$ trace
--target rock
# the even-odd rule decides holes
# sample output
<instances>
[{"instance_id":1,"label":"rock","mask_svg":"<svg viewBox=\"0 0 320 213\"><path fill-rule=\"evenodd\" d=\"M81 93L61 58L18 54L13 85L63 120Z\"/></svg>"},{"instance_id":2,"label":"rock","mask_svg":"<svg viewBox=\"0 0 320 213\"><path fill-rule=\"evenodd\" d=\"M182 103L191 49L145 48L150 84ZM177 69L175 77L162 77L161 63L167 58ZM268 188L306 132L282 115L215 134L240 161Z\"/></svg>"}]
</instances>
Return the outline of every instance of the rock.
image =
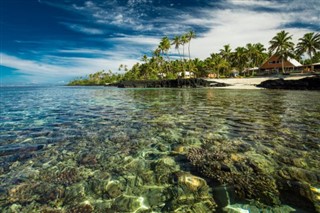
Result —
<instances>
[{"instance_id":1,"label":"rock","mask_svg":"<svg viewBox=\"0 0 320 213\"><path fill-rule=\"evenodd\" d=\"M148 204L151 208L161 208L161 205L166 202L169 198L167 196L167 189L168 188L159 186L153 185L155 186L144 186L142 190L142 194L144 198L145 197Z\"/></svg>"},{"instance_id":2,"label":"rock","mask_svg":"<svg viewBox=\"0 0 320 213\"><path fill-rule=\"evenodd\" d=\"M207 187L206 181L203 179L199 177L192 175L188 173L183 173L179 172L181 173L177 173L178 183L179 184L187 188L189 191L194 192L198 191L199 190L204 187Z\"/></svg>"},{"instance_id":3,"label":"rock","mask_svg":"<svg viewBox=\"0 0 320 213\"><path fill-rule=\"evenodd\" d=\"M108 196L108 198L115 198L121 195L123 190L123 188L119 182L117 181L110 181L106 187L106 191Z\"/></svg>"},{"instance_id":4,"label":"rock","mask_svg":"<svg viewBox=\"0 0 320 213\"><path fill-rule=\"evenodd\" d=\"M121 195L121 196L116 198L111 208L115 211L118 212L138 212L138 210L147 209L143 202L144 201L143 197L137 197L133 196Z\"/></svg>"},{"instance_id":5,"label":"rock","mask_svg":"<svg viewBox=\"0 0 320 213\"><path fill-rule=\"evenodd\" d=\"M85 202L75 205L68 209L67 213L90 213L94 211L94 209L92 205L91 205L89 201L85 201Z\"/></svg>"},{"instance_id":6,"label":"rock","mask_svg":"<svg viewBox=\"0 0 320 213\"><path fill-rule=\"evenodd\" d=\"M259 87L271 89L280 89L299 90L320 90L320 76L315 76L311 77L307 77L302 79L296 80L285 80L281 78L281 79L272 80L268 80L260 83L260 84L256 86Z\"/></svg>"},{"instance_id":7,"label":"rock","mask_svg":"<svg viewBox=\"0 0 320 213\"><path fill-rule=\"evenodd\" d=\"M214 212L217 205L209 192L209 188L205 180L199 177L190 174L186 172L178 172L175 174L176 178L176 183L168 189L170 199L165 203L163 210L166 212Z\"/></svg>"},{"instance_id":8,"label":"rock","mask_svg":"<svg viewBox=\"0 0 320 213\"><path fill-rule=\"evenodd\" d=\"M168 157L164 157L153 163L153 166L152 166L155 173L156 181L158 183L169 183L173 172L178 170L179 168L173 158Z\"/></svg>"}]
</instances>

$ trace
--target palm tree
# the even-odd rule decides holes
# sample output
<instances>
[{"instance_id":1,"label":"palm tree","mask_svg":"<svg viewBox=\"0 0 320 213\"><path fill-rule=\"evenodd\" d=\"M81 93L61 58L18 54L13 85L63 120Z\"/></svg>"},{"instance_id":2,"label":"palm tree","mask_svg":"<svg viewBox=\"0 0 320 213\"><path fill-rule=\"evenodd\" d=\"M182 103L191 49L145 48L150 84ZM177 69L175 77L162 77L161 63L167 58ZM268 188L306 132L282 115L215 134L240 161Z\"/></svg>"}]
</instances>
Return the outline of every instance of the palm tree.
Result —
<instances>
[{"instance_id":1,"label":"palm tree","mask_svg":"<svg viewBox=\"0 0 320 213\"><path fill-rule=\"evenodd\" d=\"M228 61L229 61L232 54L232 50L231 49L230 44L226 44L228 45L224 45L223 48L224 49L220 49L220 53L219 53L222 57L223 58Z\"/></svg>"},{"instance_id":2,"label":"palm tree","mask_svg":"<svg viewBox=\"0 0 320 213\"><path fill-rule=\"evenodd\" d=\"M264 51L266 51L266 49L263 44L259 43L255 43L257 44L254 44L256 51L256 66L260 66L268 57L268 54Z\"/></svg>"},{"instance_id":3,"label":"palm tree","mask_svg":"<svg viewBox=\"0 0 320 213\"><path fill-rule=\"evenodd\" d=\"M151 60L151 64L152 62L156 67L156 68L160 70L162 65L163 59L161 55L160 56L161 52L161 51L159 47L157 48L153 51L153 56Z\"/></svg>"},{"instance_id":4,"label":"palm tree","mask_svg":"<svg viewBox=\"0 0 320 213\"><path fill-rule=\"evenodd\" d=\"M164 37L163 37L159 45L159 49L160 49L162 53L166 55L169 61L170 61L170 59L168 55L168 52L171 46L169 38L166 36Z\"/></svg>"},{"instance_id":5,"label":"palm tree","mask_svg":"<svg viewBox=\"0 0 320 213\"><path fill-rule=\"evenodd\" d=\"M186 35L182 35L181 38L181 43L183 47L183 60L185 56L184 47L187 42L188 44L188 37Z\"/></svg>"},{"instance_id":6,"label":"palm tree","mask_svg":"<svg viewBox=\"0 0 320 213\"><path fill-rule=\"evenodd\" d=\"M220 73L222 70L222 74L225 75L225 71L229 66L229 64L220 54L212 53L210 58L207 59L208 62L207 63L209 62L209 66L216 72L218 78L220 77Z\"/></svg>"},{"instance_id":7,"label":"palm tree","mask_svg":"<svg viewBox=\"0 0 320 213\"><path fill-rule=\"evenodd\" d=\"M179 48L181 44L181 37L179 36L175 36L173 39L171 44L174 45L175 45L175 49L176 49L180 58L181 58L181 56Z\"/></svg>"},{"instance_id":8,"label":"palm tree","mask_svg":"<svg viewBox=\"0 0 320 213\"><path fill-rule=\"evenodd\" d=\"M243 72L248 60L248 57L246 48L242 47L237 47L233 53L232 56L232 63L233 67L239 68L238 69L241 74Z\"/></svg>"},{"instance_id":9,"label":"palm tree","mask_svg":"<svg viewBox=\"0 0 320 213\"><path fill-rule=\"evenodd\" d=\"M294 44L291 40L292 40L292 36L287 32L285 32L284 30L280 32L275 36L274 36L270 42L269 41L270 45L269 50L273 52L281 59L282 65L282 71L284 74L284 61L287 60L288 57L292 57L293 56Z\"/></svg>"},{"instance_id":10,"label":"palm tree","mask_svg":"<svg viewBox=\"0 0 320 213\"><path fill-rule=\"evenodd\" d=\"M148 59L147 55L143 55L143 58L142 56L141 61L145 62L146 64L148 61Z\"/></svg>"},{"instance_id":11,"label":"palm tree","mask_svg":"<svg viewBox=\"0 0 320 213\"><path fill-rule=\"evenodd\" d=\"M320 34L318 33L316 34L312 32L311 33L307 33L301 38L300 38L296 48L298 55L301 55L306 52L311 60L312 56L316 54L317 50L320 50Z\"/></svg>"},{"instance_id":12,"label":"palm tree","mask_svg":"<svg viewBox=\"0 0 320 213\"><path fill-rule=\"evenodd\" d=\"M189 56L189 60L191 60L190 47L191 40L194 38L196 38L196 35L194 31L192 30L190 30L186 35L186 36L188 40L188 48Z\"/></svg>"},{"instance_id":13,"label":"palm tree","mask_svg":"<svg viewBox=\"0 0 320 213\"><path fill-rule=\"evenodd\" d=\"M164 37L163 37L158 47L161 51L162 53L166 55L169 63L164 63L167 65L169 65L170 61L169 54L168 56L168 52L171 46L169 38L166 36ZM167 70L167 73L169 73L169 68L170 67L166 66Z\"/></svg>"}]
</instances>

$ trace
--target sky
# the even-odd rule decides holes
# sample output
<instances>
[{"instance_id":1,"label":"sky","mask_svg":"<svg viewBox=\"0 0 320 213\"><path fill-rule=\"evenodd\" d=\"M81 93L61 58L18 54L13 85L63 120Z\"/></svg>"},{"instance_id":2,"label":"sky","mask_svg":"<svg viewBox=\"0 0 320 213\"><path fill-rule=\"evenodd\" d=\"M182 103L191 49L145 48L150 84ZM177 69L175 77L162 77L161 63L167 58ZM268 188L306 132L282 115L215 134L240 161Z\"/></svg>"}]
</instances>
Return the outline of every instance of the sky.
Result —
<instances>
[{"instance_id":1,"label":"sky","mask_svg":"<svg viewBox=\"0 0 320 213\"><path fill-rule=\"evenodd\" d=\"M239 46L244 46L248 43L261 43L268 47L268 43L276 33L282 30L288 31L292 36L295 43L307 32L320 32L320 0L315 0L0 0L0 85L36 84L64 84L75 78L103 70L117 72L119 64L126 64L129 68L134 64L141 61L141 57L145 54L151 57L151 53L157 46L161 38L167 35L170 39L194 29L197 37L191 41L191 57L204 59L214 52L218 52L225 44L230 44L233 50ZM175 55L176 51L174 48L170 50L170 54Z\"/></svg>"}]
</instances>

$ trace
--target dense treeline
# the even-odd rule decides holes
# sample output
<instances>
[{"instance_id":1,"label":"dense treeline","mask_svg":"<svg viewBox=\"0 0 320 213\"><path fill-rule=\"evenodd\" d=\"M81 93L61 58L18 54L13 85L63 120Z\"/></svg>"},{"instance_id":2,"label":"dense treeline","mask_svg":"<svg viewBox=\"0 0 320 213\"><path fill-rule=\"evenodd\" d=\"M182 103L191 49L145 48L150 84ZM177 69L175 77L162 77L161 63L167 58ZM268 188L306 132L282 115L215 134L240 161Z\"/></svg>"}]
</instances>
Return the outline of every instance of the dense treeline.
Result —
<instances>
[{"instance_id":1,"label":"dense treeline","mask_svg":"<svg viewBox=\"0 0 320 213\"><path fill-rule=\"evenodd\" d=\"M312 32L306 34L300 39L296 46L292 41L292 35L285 31L278 32L269 42L270 46L267 50L262 43L257 43L254 44L250 43L243 47L238 47L233 50L229 44L223 46L218 53L213 53L204 60L197 58L191 60L191 42L196 36L194 30L180 36L176 36L170 40L167 36L162 38L157 48L152 53L150 57L146 55L142 56L141 61L133 65L130 70L126 65L120 65L119 71L124 71L124 74L117 74L110 72L100 71L90 75L85 78L79 78L69 83L69 85L102 85L117 82L123 80L146 80L169 79L174 79L192 74L190 77L206 77L210 74L217 77L228 77L234 69L239 71L240 75L247 76L255 74L248 68L258 67L264 62L273 54L278 55L282 63L289 57L294 58L304 64L308 64L320 62L320 34ZM301 60L304 53L309 57L305 60ZM172 53L168 53L172 48ZM281 70L284 71L283 65Z\"/></svg>"},{"instance_id":2,"label":"dense treeline","mask_svg":"<svg viewBox=\"0 0 320 213\"><path fill-rule=\"evenodd\" d=\"M89 76L85 78L80 77L80 78L74 80L68 83L69 86L86 86L105 85L110 83L117 82L121 81L123 79L123 75L121 74L115 74L110 70L107 72L103 71L100 71L93 74L89 74Z\"/></svg>"}]
</instances>

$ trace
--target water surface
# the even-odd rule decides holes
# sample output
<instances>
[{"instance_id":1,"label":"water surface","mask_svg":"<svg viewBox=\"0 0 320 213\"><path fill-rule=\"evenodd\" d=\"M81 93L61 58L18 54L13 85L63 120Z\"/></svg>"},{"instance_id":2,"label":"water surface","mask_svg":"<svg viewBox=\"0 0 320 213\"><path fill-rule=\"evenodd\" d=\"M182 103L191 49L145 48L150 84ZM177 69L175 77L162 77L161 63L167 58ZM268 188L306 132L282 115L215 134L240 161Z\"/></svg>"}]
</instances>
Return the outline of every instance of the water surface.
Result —
<instances>
[{"instance_id":1,"label":"water surface","mask_svg":"<svg viewBox=\"0 0 320 213\"><path fill-rule=\"evenodd\" d=\"M0 208L5 212L23 211L39 211L76 212L83 208L88 212L199 212L244 210L252 212L263 210L271 212L292 212L296 209L302 212L319 211L320 193L320 93L307 91L234 90L214 89L124 89L99 87L12 87L1 88L0 95Z\"/></svg>"}]
</instances>

